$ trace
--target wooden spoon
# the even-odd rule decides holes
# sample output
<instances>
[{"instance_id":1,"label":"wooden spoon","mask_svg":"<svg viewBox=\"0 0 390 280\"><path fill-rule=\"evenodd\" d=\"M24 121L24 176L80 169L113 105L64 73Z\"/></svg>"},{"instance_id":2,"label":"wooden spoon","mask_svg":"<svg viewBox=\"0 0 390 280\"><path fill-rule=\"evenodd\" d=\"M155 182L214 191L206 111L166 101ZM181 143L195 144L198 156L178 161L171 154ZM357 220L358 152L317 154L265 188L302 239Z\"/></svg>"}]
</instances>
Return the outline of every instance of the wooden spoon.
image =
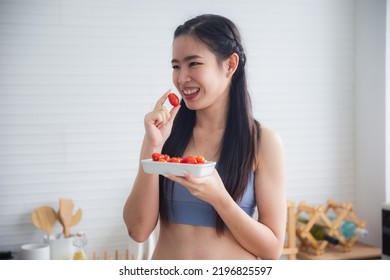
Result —
<instances>
[{"instance_id":1,"label":"wooden spoon","mask_svg":"<svg viewBox=\"0 0 390 280\"><path fill-rule=\"evenodd\" d=\"M53 229L54 225L57 220L57 215L56 211L52 208L48 206L42 206L35 209L32 214L32 222L34 226L44 231L48 234L48 237L52 235L53 233Z\"/></svg>"},{"instance_id":2,"label":"wooden spoon","mask_svg":"<svg viewBox=\"0 0 390 280\"><path fill-rule=\"evenodd\" d=\"M73 208L73 204L72 200L66 199L60 199L59 205L60 203L59 210L59 216L62 222L64 229L64 234L66 238L70 237L70 227L72 223L73 215L72 216Z\"/></svg>"}]
</instances>

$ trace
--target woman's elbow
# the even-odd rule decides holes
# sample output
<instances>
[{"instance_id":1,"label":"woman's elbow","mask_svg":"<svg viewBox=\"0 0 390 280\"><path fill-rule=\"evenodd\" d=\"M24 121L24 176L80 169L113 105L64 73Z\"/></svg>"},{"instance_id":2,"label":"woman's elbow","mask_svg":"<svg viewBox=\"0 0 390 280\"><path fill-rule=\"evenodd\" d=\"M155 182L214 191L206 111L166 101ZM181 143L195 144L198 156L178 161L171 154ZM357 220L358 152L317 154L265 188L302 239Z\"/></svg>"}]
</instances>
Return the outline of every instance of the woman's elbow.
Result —
<instances>
[{"instance_id":1,"label":"woman's elbow","mask_svg":"<svg viewBox=\"0 0 390 280\"><path fill-rule=\"evenodd\" d=\"M267 248L269 249L264 250L260 256L257 256L261 259L268 260L279 260L282 255L284 246L284 242L280 242L280 241L275 244L269 247Z\"/></svg>"},{"instance_id":2,"label":"woman's elbow","mask_svg":"<svg viewBox=\"0 0 390 280\"><path fill-rule=\"evenodd\" d=\"M280 258L282 254L283 248L282 249L274 250L271 252L270 253L267 259L272 260L276 260L280 259Z\"/></svg>"},{"instance_id":3,"label":"woman's elbow","mask_svg":"<svg viewBox=\"0 0 390 280\"><path fill-rule=\"evenodd\" d=\"M156 222L152 224L150 223L141 222L141 220L136 220L138 221L128 221L127 224L125 220L125 222L128 234L131 239L139 243L145 242L153 231L156 226Z\"/></svg>"},{"instance_id":4,"label":"woman's elbow","mask_svg":"<svg viewBox=\"0 0 390 280\"><path fill-rule=\"evenodd\" d=\"M280 259L281 255L282 255L282 251L279 252L275 250L274 252L270 252L266 254L261 254L261 255L257 257L262 260L276 260Z\"/></svg>"},{"instance_id":5,"label":"woman's elbow","mask_svg":"<svg viewBox=\"0 0 390 280\"><path fill-rule=\"evenodd\" d=\"M141 243L145 242L149 237L150 233L149 233L145 231L134 229L128 228L128 234L130 238L136 242Z\"/></svg>"},{"instance_id":6,"label":"woman's elbow","mask_svg":"<svg viewBox=\"0 0 390 280\"><path fill-rule=\"evenodd\" d=\"M129 237L133 240L139 243L141 243L147 240L150 234L150 233L146 228L145 224L141 222L143 220L141 219L137 219L132 216L127 215L127 214L124 210L123 216L123 220L127 230Z\"/></svg>"}]
</instances>

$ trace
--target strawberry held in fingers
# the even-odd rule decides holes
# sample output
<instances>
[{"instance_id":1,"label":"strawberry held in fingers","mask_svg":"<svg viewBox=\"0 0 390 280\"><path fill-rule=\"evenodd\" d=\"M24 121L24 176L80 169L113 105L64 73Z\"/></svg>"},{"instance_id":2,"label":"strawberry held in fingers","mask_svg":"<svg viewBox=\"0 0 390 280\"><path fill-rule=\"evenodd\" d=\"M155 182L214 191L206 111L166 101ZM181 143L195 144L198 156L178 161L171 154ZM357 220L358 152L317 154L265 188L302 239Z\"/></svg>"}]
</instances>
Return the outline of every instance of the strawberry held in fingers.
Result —
<instances>
[{"instance_id":1,"label":"strawberry held in fingers","mask_svg":"<svg viewBox=\"0 0 390 280\"><path fill-rule=\"evenodd\" d=\"M168 99L171 105L175 107L179 105L180 101L179 103L179 99L176 94L172 93L171 92L168 96Z\"/></svg>"}]
</instances>

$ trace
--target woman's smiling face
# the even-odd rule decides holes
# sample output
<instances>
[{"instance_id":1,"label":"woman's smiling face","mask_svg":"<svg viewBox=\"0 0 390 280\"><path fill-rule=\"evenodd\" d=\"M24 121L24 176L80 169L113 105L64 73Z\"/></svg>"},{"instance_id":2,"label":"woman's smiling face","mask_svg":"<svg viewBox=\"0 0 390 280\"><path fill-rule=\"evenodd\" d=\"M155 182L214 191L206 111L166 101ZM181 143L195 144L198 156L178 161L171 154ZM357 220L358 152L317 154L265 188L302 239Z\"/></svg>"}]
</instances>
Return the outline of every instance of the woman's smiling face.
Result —
<instances>
[{"instance_id":1,"label":"woman's smiling face","mask_svg":"<svg viewBox=\"0 0 390 280\"><path fill-rule=\"evenodd\" d=\"M217 58L205 44L190 35L182 35L173 40L172 61L173 75L172 73L173 82L189 109L194 110L204 109L216 103L227 102L230 83L230 79L226 71L226 66L224 62L218 63Z\"/></svg>"}]
</instances>

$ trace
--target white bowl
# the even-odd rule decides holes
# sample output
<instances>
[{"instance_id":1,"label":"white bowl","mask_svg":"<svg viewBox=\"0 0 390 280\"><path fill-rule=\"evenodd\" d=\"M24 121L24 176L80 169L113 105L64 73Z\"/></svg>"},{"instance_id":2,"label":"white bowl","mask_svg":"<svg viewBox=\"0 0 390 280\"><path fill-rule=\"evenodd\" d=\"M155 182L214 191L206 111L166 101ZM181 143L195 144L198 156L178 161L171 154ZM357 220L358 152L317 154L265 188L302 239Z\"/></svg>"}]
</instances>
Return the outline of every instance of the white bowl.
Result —
<instances>
[{"instance_id":1,"label":"white bowl","mask_svg":"<svg viewBox=\"0 0 390 280\"><path fill-rule=\"evenodd\" d=\"M144 159L146 160L141 160L142 166L145 173L165 175L166 174L172 174L176 176L184 176L184 172L186 171L197 177L202 177L207 176L212 174L216 163L217 162L207 161L203 164L190 164L182 163L160 162L154 161L151 159Z\"/></svg>"}]
</instances>

